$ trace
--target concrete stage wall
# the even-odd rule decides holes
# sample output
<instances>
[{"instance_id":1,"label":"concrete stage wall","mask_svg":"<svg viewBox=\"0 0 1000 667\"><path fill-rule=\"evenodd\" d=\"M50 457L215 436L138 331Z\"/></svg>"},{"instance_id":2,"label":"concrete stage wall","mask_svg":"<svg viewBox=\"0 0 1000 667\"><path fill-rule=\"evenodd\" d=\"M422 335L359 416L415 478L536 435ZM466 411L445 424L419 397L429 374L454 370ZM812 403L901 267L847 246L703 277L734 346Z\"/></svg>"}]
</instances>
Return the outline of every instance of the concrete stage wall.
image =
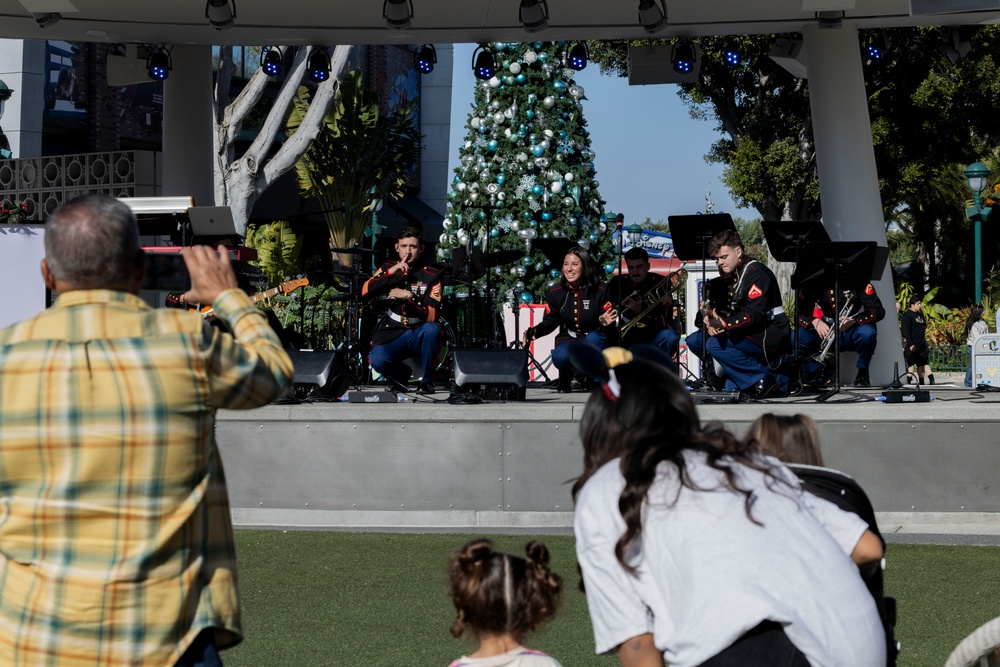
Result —
<instances>
[{"instance_id":1,"label":"concrete stage wall","mask_svg":"<svg viewBox=\"0 0 1000 667\"><path fill-rule=\"evenodd\" d=\"M530 403L469 406L430 404L323 404L268 407L248 412L220 412L216 431L225 464L235 523L242 526L359 530L514 531L564 532L572 525L571 484L583 465L577 430L583 403ZM993 407L967 402L956 404L938 402L919 405L850 404L704 405L699 408L703 421L718 421L740 434L762 412L810 414L819 424L826 464L854 476L870 496L885 531L887 524L979 524L1000 530L1000 492L997 488L1000 453Z\"/></svg>"}]
</instances>

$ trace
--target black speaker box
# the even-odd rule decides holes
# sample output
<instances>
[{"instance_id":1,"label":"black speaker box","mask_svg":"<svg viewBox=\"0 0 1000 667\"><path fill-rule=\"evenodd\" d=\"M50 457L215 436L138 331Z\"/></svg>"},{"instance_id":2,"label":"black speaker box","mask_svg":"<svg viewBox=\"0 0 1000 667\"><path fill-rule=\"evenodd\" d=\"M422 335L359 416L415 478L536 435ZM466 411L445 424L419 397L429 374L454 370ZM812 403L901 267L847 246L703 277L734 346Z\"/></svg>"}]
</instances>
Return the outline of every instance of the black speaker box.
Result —
<instances>
[{"instance_id":1,"label":"black speaker box","mask_svg":"<svg viewBox=\"0 0 1000 667\"><path fill-rule=\"evenodd\" d=\"M528 357L527 350L457 349L453 355L454 385L458 391L470 391L476 393L486 390L502 390L508 400L524 400L528 378Z\"/></svg>"},{"instance_id":2,"label":"black speaker box","mask_svg":"<svg viewBox=\"0 0 1000 667\"><path fill-rule=\"evenodd\" d=\"M338 398L344 394L350 385L351 377L343 358L342 352L338 350L328 351L298 350L289 350L288 353L293 363L294 371L292 396L299 399L315 397Z\"/></svg>"}]
</instances>

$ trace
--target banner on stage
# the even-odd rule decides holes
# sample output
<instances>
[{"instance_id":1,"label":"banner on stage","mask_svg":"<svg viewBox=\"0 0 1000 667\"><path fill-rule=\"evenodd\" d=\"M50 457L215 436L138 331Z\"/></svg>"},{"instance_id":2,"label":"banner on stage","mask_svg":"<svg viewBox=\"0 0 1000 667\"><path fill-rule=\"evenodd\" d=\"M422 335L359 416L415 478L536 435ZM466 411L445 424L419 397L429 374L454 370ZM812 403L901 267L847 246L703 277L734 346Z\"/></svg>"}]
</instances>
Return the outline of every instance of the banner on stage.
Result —
<instances>
[{"instance_id":1,"label":"banner on stage","mask_svg":"<svg viewBox=\"0 0 1000 667\"><path fill-rule=\"evenodd\" d=\"M650 258L663 258L665 259L674 257L672 237L669 233L643 229L638 243L633 244L627 231L624 233L622 249L625 253L633 247L645 248ZM615 229L612 236L613 243L617 246L619 230Z\"/></svg>"}]
</instances>

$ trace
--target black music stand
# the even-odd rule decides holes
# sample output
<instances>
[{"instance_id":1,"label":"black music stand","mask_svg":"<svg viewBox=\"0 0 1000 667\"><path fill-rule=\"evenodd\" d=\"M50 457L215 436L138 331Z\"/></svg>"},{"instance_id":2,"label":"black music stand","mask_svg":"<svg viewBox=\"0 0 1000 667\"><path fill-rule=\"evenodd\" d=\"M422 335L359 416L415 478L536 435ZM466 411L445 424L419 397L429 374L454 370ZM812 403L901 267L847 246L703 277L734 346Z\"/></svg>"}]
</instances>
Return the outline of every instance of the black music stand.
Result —
<instances>
[{"instance_id":1,"label":"black music stand","mask_svg":"<svg viewBox=\"0 0 1000 667\"><path fill-rule=\"evenodd\" d=\"M834 348L835 378L833 387L815 399L821 403L841 391L840 354L840 329L839 314L842 309L841 284L860 286L862 290L873 278L875 265L877 244L873 242L830 242L828 243L815 243L802 249L800 259L792 278L792 288L797 290L804 287L815 286L823 289L828 286L832 277L834 288L834 321L831 326L835 328L833 344ZM861 398L873 400L866 396L852 392L845 392Z\"/></svg>"},{"instance_id":2,"label":"black music stand","mask_svg":"<svg viewBox=\"0 0 1000 667\"><path fill-rule=\"evenodd\" d=\"M702 301L707 290L706 264L709 259L707 248L709 241L717 234L724 231L737 231L730 214L715 214L685 215L668 216L668 222L674 248L674 255L684 261L702 261L702 277L700 289ZM708 332L703 327L702 346L702 379L704 379L704 361Z\"/></svg>"},{"instance_id":3,"label":"black music stand","mask_svg":"<svg viewBox=\"0 0 1000 667\"><path fill-rule=\"evenodd\" d=\"M790 221L766 220L761 223L768 249L773 258L780 262L794 262L797 266L800 260L802 249L806 243L830 243L831 239L820 221ZM792 331L796 332L799 325L799 291L795 290L793 301L793 310ZM797 368L799 357L799 347L797 337L792 354Z\"/></svg>"}]
</instances>

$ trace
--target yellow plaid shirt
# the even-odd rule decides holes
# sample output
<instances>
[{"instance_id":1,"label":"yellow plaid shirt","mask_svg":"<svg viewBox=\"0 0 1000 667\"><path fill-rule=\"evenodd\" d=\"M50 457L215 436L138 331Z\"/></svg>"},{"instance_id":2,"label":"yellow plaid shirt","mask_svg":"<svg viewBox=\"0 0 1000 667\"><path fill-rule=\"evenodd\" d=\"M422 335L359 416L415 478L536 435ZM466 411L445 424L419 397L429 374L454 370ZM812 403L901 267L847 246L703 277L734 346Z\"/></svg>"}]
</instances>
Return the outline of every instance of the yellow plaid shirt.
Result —
<instances>
[{"instance_id":1,"label":"yellow plaid shirt","mask_svg":"<svg viewBox=\"0 0 1000 667\"><path fill-rule=\"evenodd\" d=\"M240 290L223 292L214 304L215 313L231 327L233 337L205 325L199 313L151 308L133 294L104 290L71 291L60 296L52 308L0 332L0 666L172 666L202 628L214 627L220 649L242 640L232 526L222 464L213 434L216 408L253 408L279 398L291 384L292 364L266 320Z\"/></svg>"}]
</instances>

